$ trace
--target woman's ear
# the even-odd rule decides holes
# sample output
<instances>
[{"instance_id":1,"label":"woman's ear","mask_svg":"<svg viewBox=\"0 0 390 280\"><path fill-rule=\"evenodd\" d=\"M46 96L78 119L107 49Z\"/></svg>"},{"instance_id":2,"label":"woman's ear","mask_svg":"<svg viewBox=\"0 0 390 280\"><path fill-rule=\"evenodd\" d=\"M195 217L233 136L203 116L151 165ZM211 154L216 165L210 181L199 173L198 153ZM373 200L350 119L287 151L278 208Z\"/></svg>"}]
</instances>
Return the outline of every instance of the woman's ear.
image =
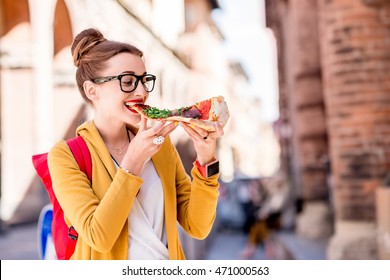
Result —
<instances>
[{"instance_id":1,"label":"woman's ear","mask_svg":"<svg viewBox=\"0 0 390 280\"><path fill-rule=\"evenodd\" d=\"M85 81L83 85L83 88L86 96L91 102L95 101L98 97L98 87L91 81Z\"/></svg>"}]
</instances>

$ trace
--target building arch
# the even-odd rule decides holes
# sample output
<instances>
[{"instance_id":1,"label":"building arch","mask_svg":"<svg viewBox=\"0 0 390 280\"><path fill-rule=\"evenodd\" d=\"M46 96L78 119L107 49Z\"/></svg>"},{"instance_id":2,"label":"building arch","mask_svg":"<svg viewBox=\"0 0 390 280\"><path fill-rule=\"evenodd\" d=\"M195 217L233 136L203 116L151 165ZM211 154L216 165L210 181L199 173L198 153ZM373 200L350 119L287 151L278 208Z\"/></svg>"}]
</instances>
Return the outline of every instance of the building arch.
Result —
<instances>
[{"instance_id":1,"label":"building arch","mask_svg":"<svg viewBox=\"0 0 390 280\"><path fill-rule=\"evenodd\" d=\"M1 9L0 16L0 37L2 38L8 34L9 34L16 30L20 29L21 26L25 26L30 24L30 16L28 2L27 0L14 1L12 0L0 0L0 5Z\"/></svg>"},{"instance_id":2,"label":"building arch","mask_svg":"<svg viewBox=\"0 0 390 280\"><path fill-rule=\"evenodd\" d=\"M0 45L2 62L1 64L1 68L8 67L10 63L17 64L17 68L30 66L28 60L26 58L30 52L32 36L29 5L27 0L14 1L10 0L0 0ZM10 57L18 58L10 60Z\"/></svg>"},{"instance_id":3,"label":"building arch","mask_svg":"<svg viewBox=\"0 0 390 280\"><path fill-rule=\"evenodd\" d=\"M77 127L84 119L87 113L87 109L75 85L75 79L74 74L75 68L71 53L71 45L74 37L72 23L68 7L65 0L57 0L54 12L53 25L53 52L54 86L53 91L54 95L54 99L56 125L59 129L56 133L58 137L66 139L73 137ZM68 113L64 118L64 105Z\"/></svg>"},{"instance_id":4,"label":"building arch","mask_svg":"<svg viewBox=\"0 0 390 280\"><path fill-rule=\"evenodd\" d=\"M71 20L69 14L68 9L64 0L58 0L56 4L54 16L54 26L53 30L54 34L54 57L60 55L62 51L66 51L70 48L72 41L73 36L72 29Z\"/></svg>"}]
</instances>

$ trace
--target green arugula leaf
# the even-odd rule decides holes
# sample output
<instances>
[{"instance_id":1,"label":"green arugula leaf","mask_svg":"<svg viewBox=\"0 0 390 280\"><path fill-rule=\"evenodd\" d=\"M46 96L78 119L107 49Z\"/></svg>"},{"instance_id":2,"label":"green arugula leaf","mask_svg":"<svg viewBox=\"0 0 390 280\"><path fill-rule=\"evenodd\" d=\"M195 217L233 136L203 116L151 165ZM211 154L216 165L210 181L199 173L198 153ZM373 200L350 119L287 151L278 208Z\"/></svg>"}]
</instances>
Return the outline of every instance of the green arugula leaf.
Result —
<instances>
[{"instance_id":1,"label":"green arugula leaf","mask_svg":"<svg viewBox=\"0 0 390 280\"><path fill-rule=\"evenodd\" d=\"M155 107L150 107L143 110L146 115L151 118L157 119L161 118L165 118L169 117L172 113L172 111L168 109L159 109Z\"/></svg>"}]
</instances>

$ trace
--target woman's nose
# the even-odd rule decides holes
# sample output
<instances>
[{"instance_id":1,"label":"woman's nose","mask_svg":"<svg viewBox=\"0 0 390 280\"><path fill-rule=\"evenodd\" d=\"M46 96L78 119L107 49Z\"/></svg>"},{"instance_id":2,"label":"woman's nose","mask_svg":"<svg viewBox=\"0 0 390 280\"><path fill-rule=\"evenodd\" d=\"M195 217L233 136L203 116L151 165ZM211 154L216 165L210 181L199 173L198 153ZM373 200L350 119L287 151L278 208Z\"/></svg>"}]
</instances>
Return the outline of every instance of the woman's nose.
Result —
<instances>
[{"instance_id":1,"label":"woman's nose","mask_svg":"<svg viewBox=\"0 0 390 280\"><path fill-rule=\"evenodd\" d=\"M135 94L133 95L139 96L145 99L149 94L144 88L145 87L141 84L143 83L138 83L137 87L136 88L133 93Z\"/></svg>"}]
</instances>

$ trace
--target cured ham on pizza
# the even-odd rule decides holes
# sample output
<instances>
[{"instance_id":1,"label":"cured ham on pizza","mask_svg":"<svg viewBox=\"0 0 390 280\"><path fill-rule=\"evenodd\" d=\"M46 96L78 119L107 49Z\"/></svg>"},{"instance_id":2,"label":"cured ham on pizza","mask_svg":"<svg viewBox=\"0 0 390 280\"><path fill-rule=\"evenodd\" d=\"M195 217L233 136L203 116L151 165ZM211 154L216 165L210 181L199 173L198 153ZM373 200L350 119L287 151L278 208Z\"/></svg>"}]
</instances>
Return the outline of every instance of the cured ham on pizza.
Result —
<instances>
[{"instance_id":1,"label":"cured ham on pizza","mask_svg":"<svg viewBox=\"0 0 390 280\"><path fill-rule=\"evenodd\" d=\"M215 131L214 121L220 123L223 128L229 119L229 111L223 96L218 96L198 102L193 105L172 110L168 109L161 109L144 104L128 104L129 108L130 109L134 110L148 119L158 120L175 121L185 122L191 125L199 127L209 131Z\"/></svg>"}]
</instances>

